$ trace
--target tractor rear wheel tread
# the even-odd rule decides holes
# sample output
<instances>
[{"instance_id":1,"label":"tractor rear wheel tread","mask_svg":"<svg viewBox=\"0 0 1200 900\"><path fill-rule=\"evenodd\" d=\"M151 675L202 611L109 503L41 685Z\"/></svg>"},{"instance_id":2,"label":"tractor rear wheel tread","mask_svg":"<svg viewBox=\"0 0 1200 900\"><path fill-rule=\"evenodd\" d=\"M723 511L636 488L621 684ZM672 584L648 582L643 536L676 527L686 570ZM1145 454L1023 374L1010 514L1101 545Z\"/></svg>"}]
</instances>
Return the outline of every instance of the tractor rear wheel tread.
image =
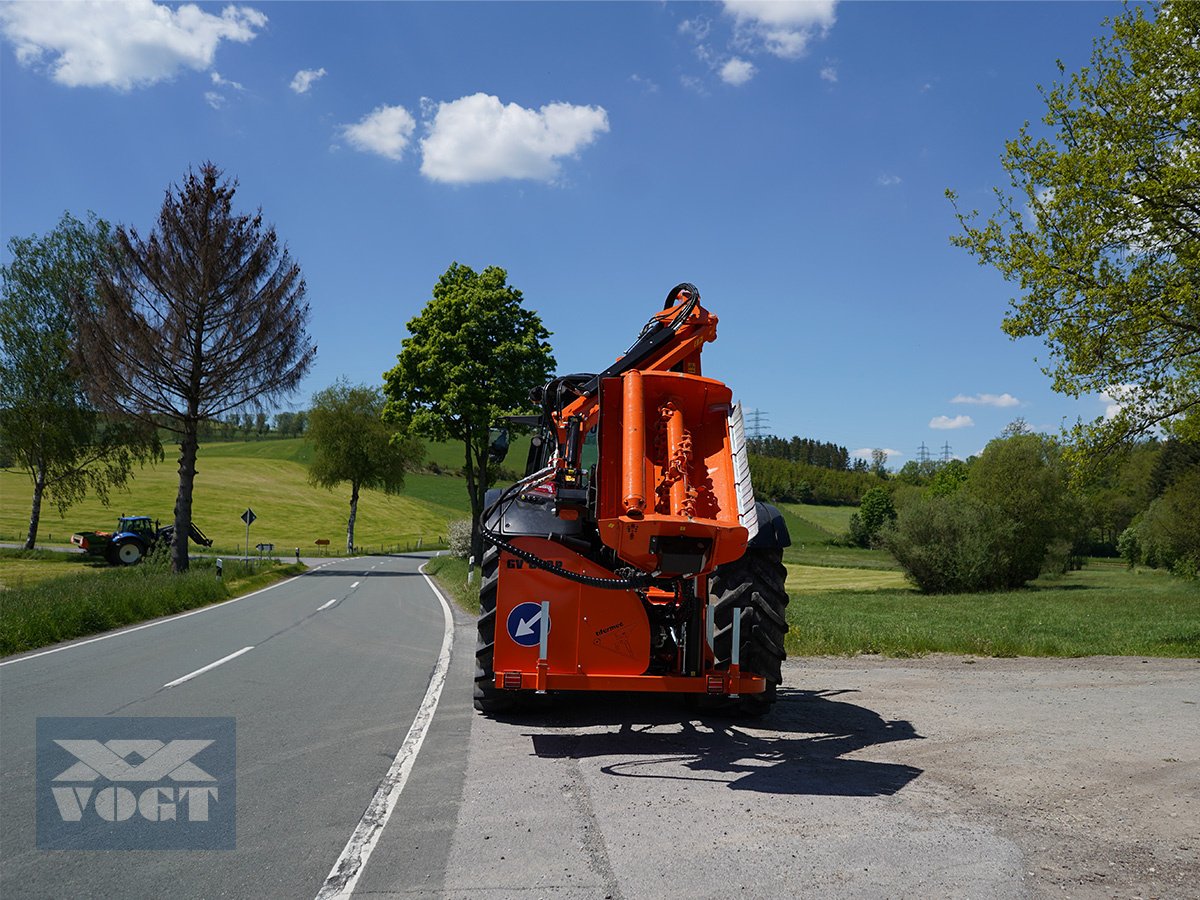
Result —
<instances>
[{"instance_id":1,"label":"tractor rear wheel tread","mask_svg":"<svg viewBox=\"0 0 1200 900\"><path fill-rule=\"evenodd\" d=\"M477 645L475 653L474 689L473 700L475 709L484 713L496 713L512 709L516 705L517 697L513 693L504 691L495 687L494 652L497 592L499 576L499 549L490 545L481 558L480 612L477 622Z\"/></svg>"},{"instance_id":2,"label":"tractor rear wheel tread","mask_svg":"<svg viewBox=\"0 0 1200 900\"><path fill-rule=\"evenodd\" d=\"M744 695L725 709L748 716L761 716L769 710L775 699L777 686L782 680L781 664L786 657L785 638L788 628L786 613L788 598L785 587L786 573L780 549L751 549L740 559L720 567L709 580L710 603L714 604L714 652L716 669L727 669L731 665L733 617L739 610L742 616L739 666L743 671L764 677L767 683L764 693Z\"/></svg>"}]
</instances>

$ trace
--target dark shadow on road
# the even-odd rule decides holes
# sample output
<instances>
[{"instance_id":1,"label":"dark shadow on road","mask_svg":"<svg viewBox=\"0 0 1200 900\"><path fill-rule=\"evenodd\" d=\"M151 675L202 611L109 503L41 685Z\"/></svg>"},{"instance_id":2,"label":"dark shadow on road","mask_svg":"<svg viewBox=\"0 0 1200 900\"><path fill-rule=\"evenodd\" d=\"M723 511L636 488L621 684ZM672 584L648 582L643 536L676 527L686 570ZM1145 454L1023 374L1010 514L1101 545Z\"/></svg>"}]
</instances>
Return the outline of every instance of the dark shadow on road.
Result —
<instances>
[{"instance_id":1,"label":"dark shadow on road","mask_svg":"<svg viewBox=\"0 0 1200 900\"><path fill-rule=\"evenodd\" d=\"M574 695L552 704L550 716L522 715L507 718L515 724L536 724L552 730L615 726L615 730L585 734L531 733L534 754L544 758L619 758L600 770L615 777L726 782L731 790L789 795L882 796L895 794L924 772L919 768L901 764L844 758L849 754L877 745L922 738L908 720L887 721L870 709L836 698L850 692L781 690L773 711L763 719L741 721L709 715L690 715L677 699L621 695Z\"/></svg>"}]
</instances>

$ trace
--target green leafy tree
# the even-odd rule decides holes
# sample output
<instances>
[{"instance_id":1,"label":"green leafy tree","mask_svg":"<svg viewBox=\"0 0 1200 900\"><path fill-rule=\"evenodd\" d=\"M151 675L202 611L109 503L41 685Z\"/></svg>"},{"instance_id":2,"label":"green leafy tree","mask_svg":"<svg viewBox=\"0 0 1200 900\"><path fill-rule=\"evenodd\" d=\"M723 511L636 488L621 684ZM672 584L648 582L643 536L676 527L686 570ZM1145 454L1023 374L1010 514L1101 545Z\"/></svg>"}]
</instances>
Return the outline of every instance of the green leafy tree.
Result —
<instances>
[{"instance_id":1,"label":"green leafy tree","mask_svg":"<svg viewBox=\"0 0 1200 900\"><path fill-rule=\"evenodd\" d=\"M1083 518L1078 502L1069 489L1067 471L1059 444L1045 435L1022 433L991 441L970 468L968 476L960 491L996 508L1014 529L1002 581L1006 587L1017 587L1037 577L1052 560L1061 571L1075 541L1082 536Z\"/></svg>"},{"instance_id":2,"label":"green leafy tree","mask_svg":"<svg viewBox=\"0 0 1200 900\"><path fill-rule=\"evenodd\" d=\"M309 369L317 351L306 330L309 313L300 267L280 244L273 227L264 224L261 211L251 215L235 213L233 203L238 184L208 162L167 190L156 226L145 240L132 228L118 228L112 248L103 261L95 306L81 308L78 360L87 373L88 389L95 403L178 435L180 449L172 569L186 571L200 422L224 417L234 410L260 406L292 393ZM254 423L248 413L244 421L249 432Z\"/></svg>"},{"instance_id":3,"label":"green leafy tree","mask_svg":"<svg viewBox=\"0 0 1200 900\"><path fill-rule=\"evenodd\" d=\"M1027 124L1007 146L1001 160L1011 179L1011 191L996 189L997 211L981 224L977 212L958 215L964 233L951 239L1021 288L1002 326L1012 337L1044 337L1052 353L1047 371L1057 391L1070 395L1107 392L1121 407L1115 417L1077 425L1076 434L1089 457L1132 436L1151 433L1159 426L1180 430L1186 412L1200 408L1200 143L1196 132L1200 102L1200 3L1164 2L1149 9L1136 4L1111 21L1111 33L1095 40L1091 65L1043 92L1049 138ZM1190 418L1191 431L1200 431L1200 417Z\"/></svg>"},{"instance_id":4,"label":"green leafy tree","mask_svg":"<svg viewBox=\"0 0 1200 900\"><path fill-rule=\"evenodd\" d=\"M370 488L394 494L403 489L405 473L420 463L425 453L422 442L384 423L382 416L385 401L379 388L350 384L344 380L339 381L314 395L310 412L309 434L314 454L309 470L309 482L317 486L332 489L346 483L350 484L350 504L346 543L348 554L354 551L354 534L361 489Z\"/></svg>"},{"instance_id":5,"label":"green leafy tree","mask_svg":"<svg viewBox=\"0 0 1200 900\"><path fill-rule=\"evenodd\" d=\"M35 547L44 499L53 501L61 514L91 491L107 504L109 490L125 485L135 465L161 458L161 447L154 431L100 415L87 399L77 373L69 364L76 337L71 306L95 304L93 265L110 240L108 224L92 216L85 223L65 213L56 227L43 236L11 239L8 245L11 262L0 270L3 286L0 295L0 441L9 457L30 475L33 491L25 549Z\"/></svg>"},{"instance_id":6,"label":"green leafy tree","mask_svg":"<svg viewBox=\"0 0 1200 900\"><path fill-rule=\"evenodd\" d=\"M435 441L454 440L464 443L466 480L473 521L472 554L479 560L483 548L478 524L487 490L495 476L498 464L489 461L489 429L502 417L528 407L530 390L545 383L555 364L548 341L550 335L535 312L524 307L521 292L508 284L506 270L493 266L478 272L454 262L433 287L433 295L420 314L408 323L409 336L403 340L396 366L384 374L387 419Z\"/></svg>"},{"instance_id":7,"label":"green leafy tree","mask_svg":"<svg viewBox=\"0 0 1200 900\"><path fill-rule=\"evenodd\" d=\"M877 543L884 528L896 520L897 514L891 494L887 489L880 487L873 487L863 495L858 511L851 515L848 528L850 541L861 547L871 547Z\"/></svg>"}]
</instances>

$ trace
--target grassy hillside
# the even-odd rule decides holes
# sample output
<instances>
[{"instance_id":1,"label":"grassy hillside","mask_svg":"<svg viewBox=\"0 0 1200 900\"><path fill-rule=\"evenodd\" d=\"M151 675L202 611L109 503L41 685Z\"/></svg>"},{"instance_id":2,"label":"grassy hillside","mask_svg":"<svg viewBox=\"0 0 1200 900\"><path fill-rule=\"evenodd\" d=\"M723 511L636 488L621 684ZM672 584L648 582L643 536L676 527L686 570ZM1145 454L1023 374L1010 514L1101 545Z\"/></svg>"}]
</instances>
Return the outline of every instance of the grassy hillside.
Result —
<instances>
[{"instance_id":1,"label":"grassy hillside","mask_svg":"<svg viewBox=\"0 0 1200 900\"><path fill-rule=\"evenodd\" d=\"M259 517L250 530L250 543L269 542L290 552L295 546L312 553L316 538L330 539L332 547L344 546L350 489L330 491L310 487L303 459L310 450L302 439L204 444L199 452L193 519L216 543L216 550L232 553L244 543L245 527L239 517L248 505ZM454 477L412 474L402 495L389 496L377 491L365 491L360 499L355 543L368 549L413 542L420 536L427 543L445 535L447 521L466 516L467 505L464 481ZM73 531L111 529L119 514L145 514L167 521L172 517L178 477L171 453L163 464L138 470L128 490L113 495L109 509L92 497L71 508L63 519L52 506L44 507L40 539L66 542ZM18 472L0 471L0 539L15 540L23 537L29 514L30 488L28 478Z\"/></svg>"}]
</instances>

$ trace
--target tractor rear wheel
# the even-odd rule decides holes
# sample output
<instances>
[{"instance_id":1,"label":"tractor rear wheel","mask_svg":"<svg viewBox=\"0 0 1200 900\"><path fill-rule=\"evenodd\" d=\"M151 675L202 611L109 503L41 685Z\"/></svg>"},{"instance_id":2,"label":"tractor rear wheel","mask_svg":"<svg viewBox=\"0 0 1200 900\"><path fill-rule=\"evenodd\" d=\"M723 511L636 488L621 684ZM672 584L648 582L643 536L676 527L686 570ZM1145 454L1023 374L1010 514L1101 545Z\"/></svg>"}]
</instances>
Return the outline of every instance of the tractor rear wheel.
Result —
<instances>
[{"instance_id":1,"label":"tractor rear wheel","mask_svg":"<svg viewBox=\"0 0 1200 900\"><path fill-rule=\"evenodd\" d=\"M518 696L513 692L498 689L495 685L494 658L494 647L496 631L496 611L500 552L495 546L489 545L483 554L481 563L480 612L477 622L477 644L475 656L474 691L474 708L484 713L496 713L513 709L517 704Z\"/></svg>"},{"instance_id":2,"label":"tractor rear wheel","mask_svg":"<svg viewBox=\"0 0 1200 900\"><path fill-rule=\"evenodd\" d=\"M709 579L709 602L715 606L714 652L716 669L728 669L731 663L734 613L742 614L739 665L742 671L764 677L767 683L764 693L743 695L725 708L729 711L751 716L760 716L768 712L776 697L776 689L781 681L781 664L786 657L784 640L788 629L786 610L789 599L785 589L786 570L782 563L782 550L777 548L749 549L742 558L719 567Z\"/></svg>"},{"instance_id":3,"label":"tractor rear wheel","mask_svg":"<svg viewBox=\"0 0 1200 900\"><path fill-rule=\"evenodd\" d=\"M140 562L145 554L145 548L138 540L131 538L115 544L112 551L115 562L125 566L131 566Z\"/></svg>"}]
</instances>

